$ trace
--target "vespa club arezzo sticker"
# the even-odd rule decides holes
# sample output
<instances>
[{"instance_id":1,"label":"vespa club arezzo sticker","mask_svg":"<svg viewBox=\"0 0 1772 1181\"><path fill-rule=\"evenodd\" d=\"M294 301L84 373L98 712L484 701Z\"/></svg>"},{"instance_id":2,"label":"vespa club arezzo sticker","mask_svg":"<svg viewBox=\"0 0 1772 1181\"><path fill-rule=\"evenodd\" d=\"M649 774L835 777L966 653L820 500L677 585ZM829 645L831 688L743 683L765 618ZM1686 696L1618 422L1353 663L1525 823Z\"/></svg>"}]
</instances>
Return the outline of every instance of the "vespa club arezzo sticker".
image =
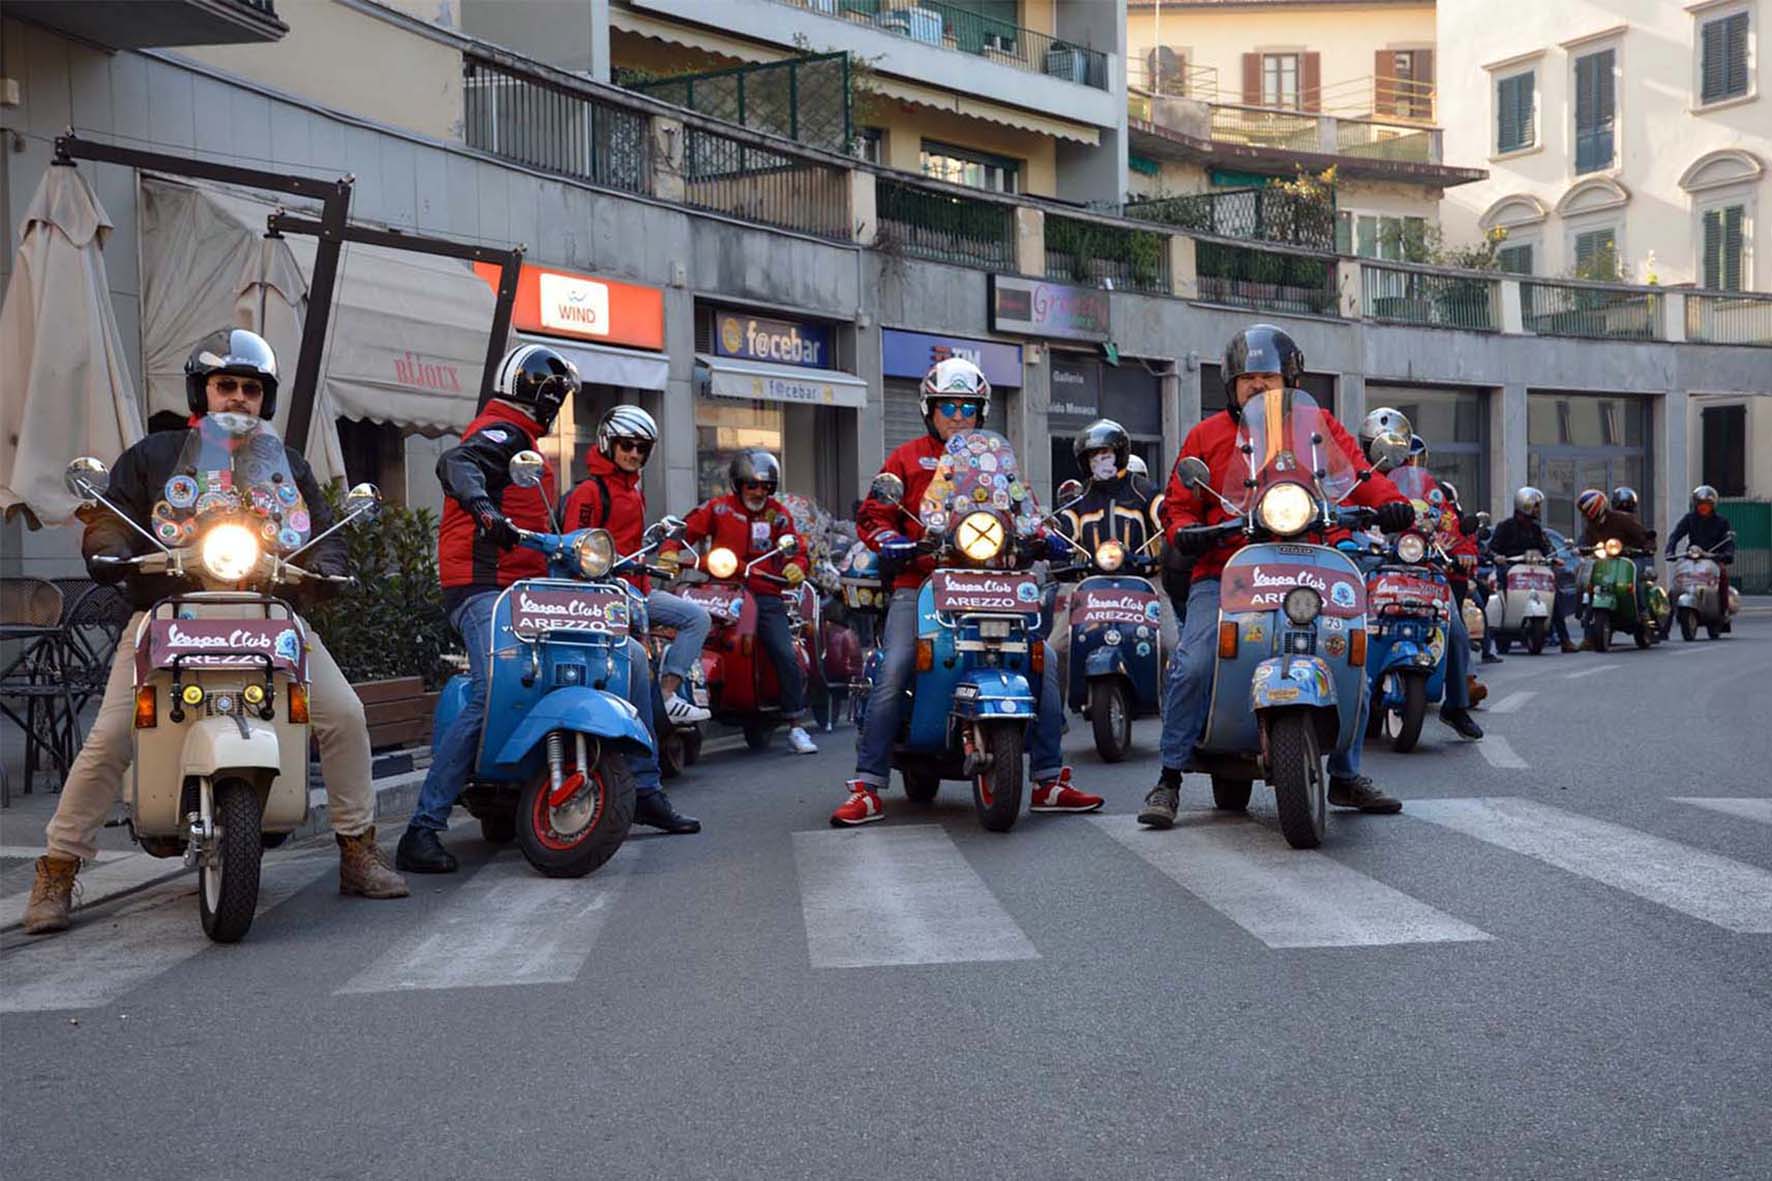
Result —
<instances>
[{"instance_id":1,"label":"vespa club arezzo sticker","mask_svg":"<svg viewBox=\"0 0 1772 1181\"><path fill-rule=\"evenodd\" d=\"M530 636L549 630L573 630L625 635L628 629L629 611L625 595L593 590L572 590L534 587L519 585L512 591L510 603L511 630L520 636Z\"/></svg>"}]
</instances>

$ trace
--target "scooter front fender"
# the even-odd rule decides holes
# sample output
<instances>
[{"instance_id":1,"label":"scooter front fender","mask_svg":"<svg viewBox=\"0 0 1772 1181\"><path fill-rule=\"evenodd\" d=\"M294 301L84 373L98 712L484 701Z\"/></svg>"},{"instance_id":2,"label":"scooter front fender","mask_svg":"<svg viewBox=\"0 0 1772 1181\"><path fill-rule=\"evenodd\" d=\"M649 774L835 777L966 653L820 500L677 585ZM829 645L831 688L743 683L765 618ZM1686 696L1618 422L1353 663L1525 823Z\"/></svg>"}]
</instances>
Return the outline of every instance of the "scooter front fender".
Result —
<instances>
[{"instance_id":1,"label":"scooter front fender","mask_svg":"<svg viewBox=\"0 0 1772 1181\"><path fill-rule=\"evenodd\" d=\"M981 668L969 670L961 674L952 691L952 715L965 720L1016 718L1032 719L1036 712L1036 703L1033 691L1027 679L1019 674L998 669Z\"/></svg>"},{"instance_id":2,"label":"scooter front fender","mask_svg":"<svg viewBox=\"0 0 1772 1181\"><path fill-rule=\"evenodd\" d=\"M513 768L522 763L532 750L552 731L559 730L593 735L631 753L653 753L653 743L635 708L622 697L581 685L558 688L542 698L512 732L496 756L495 762L499 767Z\"/></svg>"},{"instance_id":3,"label":"scooter front fender","mask_svg":"<svg viewBox=\"0 0 1772 1181\"><path fill-rule=\"evenodd\" d=\"M1259 663L1251 683L1251 708L1258 711L1278 706L1319 706L1334 709L1338 703L1334 675L1327 662L1315 656L1288 655L1271 657Z\"/></svg>"},{"instance_id":4,"label":"scooter front fender","mask_svg":"<svg viewBox=\"0 0 1772 1181\"><path fill-rule=\"evenodd\" d=\"M1121 647L1104 645L1089 652L1085 661L1084 674L1087 680L1109 675L1127 675L1127 662Z\"/></svg>"},{"instance_id":5,"label":"scooter front fender","mask_svg":"<svg viewBox=\"0 0 1772 1181\"><path fill-rule=\"evenodd\" d=\"M248 733L243 736L233 717L211 717L198 720L188 728L182 748L182 773L187 776L213 777L223 771L244 773L248 778L259 778L253 773L264 773L267 779L281 771L281 749L276 729L266 725L247 724Z\"/></svg>"}]
</instances>

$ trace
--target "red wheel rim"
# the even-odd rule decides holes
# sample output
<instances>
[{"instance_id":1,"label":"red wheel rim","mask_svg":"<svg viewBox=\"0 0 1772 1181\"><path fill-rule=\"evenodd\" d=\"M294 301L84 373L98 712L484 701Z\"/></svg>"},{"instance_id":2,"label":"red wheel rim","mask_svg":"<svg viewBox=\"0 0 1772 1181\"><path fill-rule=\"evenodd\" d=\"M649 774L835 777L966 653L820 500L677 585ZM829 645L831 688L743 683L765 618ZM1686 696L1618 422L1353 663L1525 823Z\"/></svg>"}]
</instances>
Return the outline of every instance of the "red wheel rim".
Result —
<instances>
[{"instance_id":1,"label":"red wheel rim","mask_svg":"<svg viewBox=\"0 0 1772 1181\"><path fill-rule=\"evenodd\" d=\"M531 817L532 832L540 845L550 850L569 851L577 847L597 831L606 813L607 794L604 779L600 772L594 771L584 778L584 789L565 802L567 808L589 805L591 819L566 834L555 828L555 820L562 810L550 804L550 790L537 790Z\"/></svg>"}]
</instances>

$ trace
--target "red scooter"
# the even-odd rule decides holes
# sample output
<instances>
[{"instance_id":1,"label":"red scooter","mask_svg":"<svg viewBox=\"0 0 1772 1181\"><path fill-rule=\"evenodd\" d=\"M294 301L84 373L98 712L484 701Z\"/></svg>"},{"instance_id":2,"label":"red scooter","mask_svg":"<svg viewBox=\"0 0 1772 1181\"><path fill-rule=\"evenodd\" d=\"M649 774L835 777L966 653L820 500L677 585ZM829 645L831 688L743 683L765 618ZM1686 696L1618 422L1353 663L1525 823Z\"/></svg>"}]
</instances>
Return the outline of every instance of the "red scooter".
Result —
<instances>
[{"instance_id":1,"label":"red scooter","mask_svg":"<svg viewBox=\"0 0 1772 1181\"><path fill-rule=\"evenodd\" d=\"M735 554L723 546L710 551L700 565L708 579L685 584L677 593L707 609L713 624L700 658L713 720L740 727L751 750L766 749L773 731L783 724L780 685L773 666L757 639L757 599L744 583L759 564L776 557L791 555L799 548L794 538L783 536L778 548L755 558L741 569ZM800 670L809 691L814 682L814 655L818 621L817 598L811 587L803 582L784 597ZM760 577L791 587L786 578L763 572Z\"/></svg>"}]
</instances>

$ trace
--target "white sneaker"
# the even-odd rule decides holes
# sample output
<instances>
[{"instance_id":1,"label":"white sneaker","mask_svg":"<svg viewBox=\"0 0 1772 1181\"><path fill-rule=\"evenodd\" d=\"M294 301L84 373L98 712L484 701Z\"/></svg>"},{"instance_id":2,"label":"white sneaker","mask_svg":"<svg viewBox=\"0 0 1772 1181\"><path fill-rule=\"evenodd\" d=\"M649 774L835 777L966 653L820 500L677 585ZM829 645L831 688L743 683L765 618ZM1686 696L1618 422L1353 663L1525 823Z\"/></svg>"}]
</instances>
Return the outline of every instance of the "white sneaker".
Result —
<instances>
[{"instance_id":1,"label":"white sneaker","mask_svg":"<svg viewBox=\"0 0 1772 1181\"><path fill-rule=\"evenodd\" d=\"M818 749L804 729L799 726L793 726L788 732L788 741L794 752L798 754L817 754Z\"/></svg>"},{"instance_id":2,"label":"white sneaker","mask_svg":"<svg viewBox=\"0 0 1772 1181\"><path fill-rule=\"evenodd\" d=\"M709 720L712 716L709 710L695 705L676 694L672 694L665 700L665 711L670 722L676 725L685 726Z\"/></svg>"}]
</instances>

